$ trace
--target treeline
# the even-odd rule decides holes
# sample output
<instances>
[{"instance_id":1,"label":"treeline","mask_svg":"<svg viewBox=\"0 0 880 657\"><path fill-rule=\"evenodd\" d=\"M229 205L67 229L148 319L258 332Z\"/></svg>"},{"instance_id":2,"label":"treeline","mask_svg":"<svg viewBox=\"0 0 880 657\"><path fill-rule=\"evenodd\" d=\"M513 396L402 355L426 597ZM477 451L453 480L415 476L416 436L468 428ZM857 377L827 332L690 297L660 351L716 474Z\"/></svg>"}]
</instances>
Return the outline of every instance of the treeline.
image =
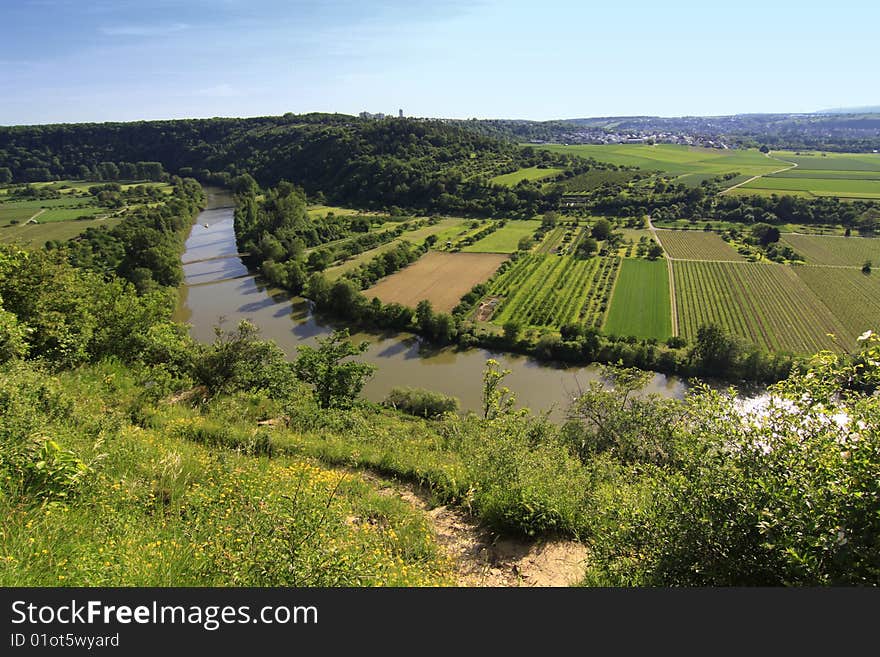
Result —
<instances>
[{"instance_id":1,"label":"treeline","mask_svg":"<svg viewBox=\"0 0 880 657\"><path fill-rule=\"evenodd\" d=\"M342 115L313 114L245 119L215 119L119 123L0 127L0 165L13 182L75 178L111 180L130 172L127 163L160 163L167 171L214 184L226 184L247 171L262 186L273 186L284 180L293 181L310 195L322 194L331 202L375 209L388 209L394 206L426 212L530 217L557 204L558 191L543 192L538 184L512 188L488 184L489 177L504 170L540 165L565 166L572 158L528 150L442 122L405 119L377 121Z\"/></svg>"},{"instance_id":2,"label":"treeline","mask_svg":"<svg viewBox=\"0 0 880 657\"><path fill-rule=\"evenodd\" d=\"M112 227L91 227L65 244L50 240L46 248L56 250L75 266L104 275L114 275L133 283L138 292L143 294L163 286L177 287L183 279L180 255L186 234L196 215L205 204L204 193L200 184L193 179L174 177L171 181L173 188L171 195L163 195L163 202L155 206L141 206L125 213L121 222ZM112 189L94 189L99 194L123 194Z\"/></svg>"}]
</instances>

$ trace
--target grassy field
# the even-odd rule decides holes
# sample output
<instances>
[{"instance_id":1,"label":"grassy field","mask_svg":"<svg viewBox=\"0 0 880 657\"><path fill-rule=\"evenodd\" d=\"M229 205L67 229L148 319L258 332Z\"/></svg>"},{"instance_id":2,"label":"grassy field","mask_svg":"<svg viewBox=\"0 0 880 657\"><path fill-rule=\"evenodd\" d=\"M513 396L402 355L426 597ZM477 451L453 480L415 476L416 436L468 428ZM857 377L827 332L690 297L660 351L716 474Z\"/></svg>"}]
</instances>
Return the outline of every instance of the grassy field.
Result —
<instances>
[{"instance_id":1,"label":"grassy field","mask_svg":"<svg viewBox=\"0 0 880 657\"><path fill-rule=\"evenodd\" d=\"M781 242L792 247L796 251L805 258L807 264L860 267L867 259L880 267L880 239L873 238L805 235L782 233Z\"/></svg>"},{"instance_id":2,"label":"grassy field","mask_svg":"<svg viewBox=\"0 0 880 657\"><path fill-rule=\"evenodd\" d=\"M90 227L106 226L111 227L117 224L121 219L115 218L76 221L61 221L47 223L0 227L0 242L9 243L20 243L24 245L41 246L47 241L51 240L66 241L78 235Z\"/></svg>"},{"instance_id":3,"label":"grassy field","mask_svg":"<svg viewBox=\"0 0 880 657\"><path fill-rule=\"evenodd\" d=\"M531 254L519 258L516 264L495 280L488 294L502 298L492 321L499 324L514 320L525 326L546 327L558 327L571 322L584 322L597 328L603 323L619 264L619 257L580 259L569 256L555 256L540 254Z\"/></svg>"},{"instance_id":4,"label":"grassy field","mask_svg":"<svg viewBox=\"0 0 880 657\"><path fill-rule=\"evenodd\" d=\"M671 306L667 264L665 260L653 261L627 258L623 260L614 288L610 306L604 326L605 333L663 340L671 336Z\"/></svg>"},{"instance_id":5,"label":"grassy field","mask_svg":"<svg viewBox=\"0 0 880 657\"><path fill-rule=\"evenodd\" d=\"M831 153L780 151L772 151L772 156L798 165L797 169L804 170L828 171L880 172L880 154L874 153Z\"/></svg>"},{"instance_id":6,"label":"grassy field","mask_svg":"<svg viewBox=\"0 0 880 657\"><path fill-rule=\"evenodd\" d=\"M847 335L844 327L828 308L794 272L794 268L775 264L674 261L673 266L679 330L688 339L695 338L699 327L704 324L715 323L755 344L770 350L809 353L836 346L826 334Z\"/></svg>"},{"instance_id":7,"label":"grassy field","mask_svg":"<svg viewBox=\"0 0 880 657\"><path fill-rule=\"evenodd\" d=\"M768 176L755 179L737 189L746 194L752 190L763 190L771 193L786 194L796 193L819 197L859 198L864 199L880 199L880 180L873 180L861 178L852 179L838 178L818 178L811 176L809 171L801 171L796 175L792 169L787 177Z\"/></svg>"},{"instance_id":8,"label":"grassy field","mask_svg":"<svg viewBox=\"0 0 880 657\"><path fill-rule=\"evenodd\" d=\"M692 260L744 261L743 257L717 234L713 232L699 231L683 231L657 230L657 236L668 254L672 259Z\"/></svg>"},{"instance_id":9,"label":"grassy field","mask_svg":"<svg viewBox=\"0 0 880 657\"><path fill-rule=\"evenodd\" d=\"M702 148L668 144L650 145L637 144L627 145L565 145L547 144L533 147L555 152L581 156L618 165L633 166L680 176L688 174L704 174L719 175L734 172L752 175L766 174L784 167L787 163L766 156L755 149L743 150Z\"/></svg>"},{"instance_id":10,"label":"grassy field","mask_svg":"<svg viewBox=\"0 0 880 657\"><path fill-rule=\"evenodd\" d=\"M385 303L397 302L414 308L423 298L429 300L436 311L449 312L456 306L463 295L475 285L488 279L506 258L504 255L468 253L443 253L436 251L430 251L413 264L383 279L363 293L369 298L377 297Z\"/></svg>"},{"instance_id":11,"label":"grassy field","mask_svg":"<svg viewBox=\"0 0 880 657\"><path fill-rule=\"evenodd\" d=\"M508 186L513 186L523 180L528 180L537 181L556 176L564 170L557 168L550 168L528 167L509 173L496 176L492 178L490 182L494 184Z\"/></svg>"},{"instance_id":12,"label":"grassy field","mask_svg":"<svg viewBox=\"0 0 880 657\"><path fill-rule=\"evenodd\" d=\"M503 253L508 254L516 251L519 242L523 237L532 236L540 225L539 221L512 220L507 222L502 228L495 231L484 238L462 249L463 252L484 253Z\"/></svg>"},{"instance_id":13,"label":"grassy field","mask_svg":"<svg viewBox=\"0 0 880 657\"><path fill-rule=\"evenodd\" d=\"M383 214L378 212L366 211L338 206L322 205L311 205L307 207L307 213L312 218L323 217L332 212L334 214L338 216L352 216L356 215L379 216Z\"/></svg>"},{"instance_id":14,"label":"grassy field","mask_svg":"<svg viewBox=\"0 0 880 657\"><path fill-rule=\"evenodd\" d=\"M68 221L84 215L105 214L110 214L112 210L90 204L91 197L84 199L76 197L65 196L57 199L11 200L0 203L0 226L8 225L13 221L23 223L36 215L36 220L42 223L53 221Z\"/></svg>"},{"instance_id":15,"label":"grassy field","mask_svg":"<svg viewBox=\"0 0 880 657\"><path fill-rule=\"evenodd\" d=\"M92 226L112 225L119 220L113 215L127 208L115 209L94 204L95 198L87 193L87 188L101 183L65 180L45 183L33 183L34 187L50 188L61 193L62 198L42 199L8 199L9 188L2 190L8 193L0 196L0 241L42 246L48 240L67 241ZM135 182L122 184L123 189L143 184L161 189L164 193L171 193L171 186L164 183ZM141 203L134 202L126 208L140 207ZM35 223L26 224L31 218ZM157 203L148 203L145 205L157 205Z\"/></svg>"}]
</instances>

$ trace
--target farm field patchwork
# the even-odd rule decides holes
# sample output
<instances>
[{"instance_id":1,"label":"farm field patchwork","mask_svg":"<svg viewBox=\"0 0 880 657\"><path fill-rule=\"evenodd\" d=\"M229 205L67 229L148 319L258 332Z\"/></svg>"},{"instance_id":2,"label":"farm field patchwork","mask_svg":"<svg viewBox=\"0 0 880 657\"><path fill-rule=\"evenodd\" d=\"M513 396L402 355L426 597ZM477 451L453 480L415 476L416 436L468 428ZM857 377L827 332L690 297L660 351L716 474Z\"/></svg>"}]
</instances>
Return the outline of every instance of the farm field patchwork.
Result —
<instances>
[{"instance_id":1,"label":"farm field patchwork","mask_svg":"<svg viewBox=\"0 0 880 657\"><path fill-rule=\"evenodd\" d=\"M716 233L707 231L669 230L657 230L657 236L668 255L673 259L688 260L744 261L745 259Z\"/></svg>"},{"instance_id":2,"label":"farm field patchwork","mask_svg":"<svg viewBox=\"0 0 880 657\"><path fill-rule=\"evenodd\" d=\"M880 199L880 180L873 180L861 178L852 179L844 178L813 178L805 170L796 176L793 169L787 177L767 176L755 179L738 188L743 194L751 190L762 190L777 193L781 195L796 192L804 193L818 197L829 196L845 198Z\"/></svg>"},{"instance_id":3,"label":"farm field patchwork","mask_svg":"<svg viewBox=\"0 0 880 657\"><path fill-rule=\"evenodd\" d=\"M796 167L751 181L733 191L738 194L757 194L765 196L775 193L812 197L829 197L873 199L880 199L880 154L868 153L816 153L781 151L775 151L771 154L780 160L796 164Z\"/></svg>"},{"instance_id":4,"label":"farm field patchwork","mask_svg":"<svg viewBox=\"0 0 880 657\"><path fill-rule=\"evenodd\" d=\"M389 242L363 252L337 265L327 268L324 273L328 280L336 280L346 272L393 248L402 241L407 241L416 244L423 242L428 236L443 234L462 225L463 220L457 219L443 219L437 224L423 227L412 231L406 231L399 237ZM384 230L384 226L376 230Z\"/></svg>"},{"instance_id":5,"label":"farm field patchwork","mask_svg":"<svg viewBox=\"0 0 880 657\"><path fill-rule=\"evenodd\" d=\"M436 311L449 312L459 303L460 298L476 284L484 281L494 273L507 256L498 254L458 253L444 253L436 251L429 251L416 262L381 280L363 293L369 298L377 297L384 303L396 302L413 308L423 299L429 300Z\"/></svg>"},{"instance_id":6,"label":"farm field patchwork","mask_svg":"<svg viewBox=\"0 0 880 657\"><path fill-rule=\"evenodd\" d=\"M539 254L529 254L519 258L516 263L494 281L488 295L501 298L492 321L502 325L509 321L516 321L526 326L545 327L558 327L570 322L583 322L598 329L602 325L610 298L611 292L620 262L620 257L595 257L587 259Z\"/></svg>"},{"instance_id":7,"label":"farm field patchwork","mask_svg":"<svg viewBox=\"0 0 880 657\"><path fill-rule=\"evenodd\" d=\"M744 150L738 149L717 149L668 144L649 145L643 144L611 145L566 145L548 144L533 147L553 152L580 156L618 165L636 166L646 170L661 171L672 175L701 174L719 175L734 172L755 176L768 173L784 168L787 163L766 156L755 149Z\"/></svg>"},{"instance_id":8,"label":"farm field patchwork","mask_svg":"<svg viewBox=\"0 0 880 657\"><path fill-rule=\"evenodd\" d=\"M496 176L492 178L490 182L494 184L508 186L513 186L523 180L532 180L537 181L556 176L564 170L560 168L550 168L528 167L509 173Z\"/></svg>"},{"instance_id":9,"label":"farm field patchwork","mask_svg":"<svg viewBox=\"0 0 880 657\"><path fill-rule=\"evenodd\" d=\"M850 349L854 347L855 338L867 330L880 331L880 276L875 273L867 275L856 269L845 269L804 265L793 268L795 273L824 303L845 327L847 333L837 336L842 339L844 347Z\"/></svg>"},{"instance_id":10,"label":"farm field patchwork","mask_svg":"<svg viewBox=\"0 0 880 657\"><path fill-rule=\"evenodd\" d=\"M632 336L643 339L651 339L663 340L671 336L671 309L669 283L666 260L654 261L628 258L623 260L614 288L610 306L604 326L605 332L613 335Z\"/></svg>"},{"instance_id":11,"label":"farm field patchwork","mask_svg":"<svg viewBox=\"0 0 880 657\"><path fill-rule=\"evenodd\" d=\"M684 338L694 339L701 324L714 323L768 350L808 353L835 348L834 341L826 334L847 335L843 325L789 266L753 263L673 261L673 269L679 329Z\"/></svg>"},{"instance_id":12,"label":"farm field patchwork","mask_svg":"<svg viewBox=\"0 0 880 657\"><path fill-rule=\"evenodd\" d=\"M860 267L867 259L876 265L880 265L880 239L875 238L805 235L782 233L780 241L794 249L798 253L805 258L807 264Z\"/></svg>"},{"instance_id":13,"label":"farm field patchwork","mask_svg":"<svg viewBox=\"0 0 880 657\"><path fill-rule=\"evenodd\" d=\"M502 227L478 241L462 249L463 252L486 253L512 253L516 251L520 240L524 237L531 237L540 226L540 221L513 220L508 222Z\"/></svg>"}]
</instances>

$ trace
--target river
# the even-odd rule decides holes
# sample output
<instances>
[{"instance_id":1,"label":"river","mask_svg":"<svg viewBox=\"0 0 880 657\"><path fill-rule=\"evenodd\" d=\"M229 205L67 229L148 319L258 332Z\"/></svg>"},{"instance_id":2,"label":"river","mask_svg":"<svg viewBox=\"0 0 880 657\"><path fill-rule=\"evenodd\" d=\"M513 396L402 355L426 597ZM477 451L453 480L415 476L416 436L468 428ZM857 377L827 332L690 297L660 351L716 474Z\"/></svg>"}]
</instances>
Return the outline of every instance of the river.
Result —
<instances>
[{"instance_id":1,"label":"river","mask_svg":"<svg viewBox=\"0 0 880 657\"><path fill-rule=\"evenodd\" d=\"M228 330L234 328L241 319L248 319L259 327L263 337L274 340L290 357L295 357L298 345L316 344L316 339L332 332L335 326L312 315L307 301L268 286L258 277L250 273L238 257L234 233L232 198L226 191L208 188L208 206L197 218L187 239L183 256L185 279L180 291L175 320L191 324L191 336L207 343L214 339L214 327L219 324ZM379 368L363 390L369 400L381 401L394 386L426 388L458 397L462 410L479 410L481 402L481 377L487 359L493 358L511 372L504 382L516 395L518 404L536 411L551 410L551 418L561 418L568 401L591 381L599 379L599 368L594 365L583 367L555 366L527 357L476 349L460 351L453 348L435 349L424 346L416 336L401 333L373 334L358 333L354 338L369 341L369 349L361 358ZM681 379L655 373L647 391L682 398L687 386Z\"/></svg>"}]
</instances>

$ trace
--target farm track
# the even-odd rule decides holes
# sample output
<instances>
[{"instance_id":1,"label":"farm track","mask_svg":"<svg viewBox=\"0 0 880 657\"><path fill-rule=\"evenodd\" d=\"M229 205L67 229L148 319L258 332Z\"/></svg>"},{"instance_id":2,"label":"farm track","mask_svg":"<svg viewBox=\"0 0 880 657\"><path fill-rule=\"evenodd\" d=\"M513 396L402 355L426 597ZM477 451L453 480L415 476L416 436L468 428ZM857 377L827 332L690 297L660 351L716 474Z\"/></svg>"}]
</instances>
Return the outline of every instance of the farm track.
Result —
<instances>
[{"instance_id":1,"label":"farm track","mask_svg":"<svg viewBox=\"0 0 880 657\"><path fill-rule=\"evenodd\" d=\"M25 221L22 225L27 225L29 222L34 220L45 212L47 211L44 207L43 209L41 209Z\"/></svg>"}]
</instances>

